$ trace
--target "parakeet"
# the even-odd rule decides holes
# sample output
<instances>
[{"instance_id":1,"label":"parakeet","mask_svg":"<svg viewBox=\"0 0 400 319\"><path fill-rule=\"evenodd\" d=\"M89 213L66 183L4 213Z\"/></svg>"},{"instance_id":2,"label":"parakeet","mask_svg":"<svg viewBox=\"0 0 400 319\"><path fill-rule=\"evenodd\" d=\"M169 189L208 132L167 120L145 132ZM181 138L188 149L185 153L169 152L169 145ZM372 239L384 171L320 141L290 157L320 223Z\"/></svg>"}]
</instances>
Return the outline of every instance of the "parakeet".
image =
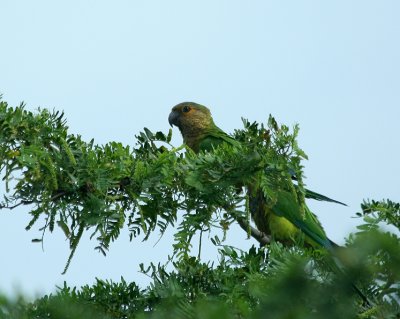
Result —
<instances>
[{"instance_id":1,"label":"parakeet","mask_svg":"<svg viewBox=\"0 0 400 319\"><path fill-rule=\"evenodd\" d=\"M249 207L251 215L258 229L267 235L284 244L290 245L303 240L306 245L316 247L321 246L329 249L335 246L333 242L329 240L323 228L313 213L306 207L302 210L296 199L294 194L285 190L280 190L277 196L277 203L271 207L268 203L255 177L252 182L246 185L249 198ZM208 108L202 105L191 102L184 102L173 107L168 119L170 124L178 127L183 137L184 143L197 153L200 151L209 151L216 147L222 143L228 143L234 145L240 143L228 135L215 124ZM327 197L311 191L306 191L306 197L340 203Z\"/></svg>"},{"instance_id":2,"label":"parakeet","mask_svg":"<svg viewBox=\"0 0 400 319\"><path fill-rule=\"evenodd\" d=\"M328 238L322 226L315 215L311 212L307 206L301 207L298 202L293 193L287 190L278 190L276 203L272 206L267 204L267 199L260 187L259 182L256 175L246 186L249 199L249 207L251 215L258 229L275 240L287 245L292 245L303 241L307 245L315 248L322 247L330 251L337 245ZM222 143L228 143L234 145L239 143L215 125L209 109L202 105L191 102L184 102L173 107L168 119L171 126L174 125L180 129L184 141L194 152L209 151L216 147ZM325 196L306 189L305 197L319 200L344 204ZM368 299L349 278L350 284L357 293L362 299L365 305L372 305ZM338 272L345 273L340 261L336 258L332 258L332 269ZM297 178L291 174L293 179Z\"/></svg>"}]
</instances>

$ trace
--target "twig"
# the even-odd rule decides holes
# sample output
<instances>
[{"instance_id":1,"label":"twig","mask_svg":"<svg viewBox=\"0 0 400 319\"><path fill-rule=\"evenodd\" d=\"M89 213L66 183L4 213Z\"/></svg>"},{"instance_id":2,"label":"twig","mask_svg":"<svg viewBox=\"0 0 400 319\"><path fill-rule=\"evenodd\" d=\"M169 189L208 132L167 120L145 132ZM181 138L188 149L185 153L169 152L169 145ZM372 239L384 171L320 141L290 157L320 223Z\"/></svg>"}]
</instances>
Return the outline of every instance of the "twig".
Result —
<instances>
[{"instance_id":1,"label":"twig","mask_svg":"<svg viewBox=\"0 0 400 319\"><path fill-rule=\"evenodd\" d=\"M22 200L22 201L12 206L0 205L0 209L7 209L12 210L22 205L29 205L35 203L39 203L43 201L33 200ZM65 191L61 191L50 198L50 201L53 201L67 194L69 194Z\"/></svg>"},{"instance_id":2,"label":"twig","mask_svg":"<svg viewBox=\"0 0 400 319\"><path fill-rule=\"evenodd\" d=\"M0 209L8 209L12 210L18 207L19 206L24 205L28 205L34 203L34 201L23 201L19 202L19 203L12 206L0 205Z\"/></svg>"},{"instance_id":3,"label":"twig","mask_svg":"<svg viewBox=\"0 0 400 319\"><path fill-rule=\"evenodd\" d=\"M264 246L270 243L272 241L271 240L270 236L269 236L264 233L253 227L243 218L236 218L237 221L240 226L244 231L248 232L249 228L250 230L250 235L259 242L261 246Z\"/></svg>"}]
</instances>

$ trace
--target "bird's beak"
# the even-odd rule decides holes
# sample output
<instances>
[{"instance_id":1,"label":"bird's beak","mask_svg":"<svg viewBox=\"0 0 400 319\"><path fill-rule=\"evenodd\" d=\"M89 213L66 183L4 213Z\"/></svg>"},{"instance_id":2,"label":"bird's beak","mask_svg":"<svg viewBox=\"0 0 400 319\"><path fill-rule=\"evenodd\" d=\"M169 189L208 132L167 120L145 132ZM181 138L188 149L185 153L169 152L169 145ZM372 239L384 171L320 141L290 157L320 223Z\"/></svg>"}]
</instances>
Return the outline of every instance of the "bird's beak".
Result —
<instances>
[{"instance_id":1,"label":"bird's beak","mask_svg":"<svg viewBox=\"0 0 400 319\"><path fill-rule=\"evenodd\" d=\"M168 120L170 125L173 126L173 125L178 126L179 112L175 111L171 111L171 113L169 115Z\"/></svg>"}]
</instances>

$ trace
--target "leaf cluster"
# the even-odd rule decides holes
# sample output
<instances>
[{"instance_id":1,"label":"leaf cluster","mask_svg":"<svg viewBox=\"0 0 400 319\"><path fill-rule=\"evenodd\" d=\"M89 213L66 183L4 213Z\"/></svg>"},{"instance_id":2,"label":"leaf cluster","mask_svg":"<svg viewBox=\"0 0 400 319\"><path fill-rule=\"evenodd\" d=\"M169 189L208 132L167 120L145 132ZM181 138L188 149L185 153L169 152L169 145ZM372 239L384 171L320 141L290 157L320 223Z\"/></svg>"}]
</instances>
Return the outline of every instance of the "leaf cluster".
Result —
<instances>
[{"instance_id":1,"label":"leaf cluster","mask_svg":"<svg viewBox=\"0 0 400 319\"><path fill-rule=\"evenodd\" d=\"M346 269L346 275L332 274L323 254L296 248L286 248L276 243L269 246L268 250L252 248L247 253L226 245L216 236L210 239L219 249L219 264L205 263L192 255L191 239L195 235L217 228L227 232L231 224L242 219L249 219L248 199L242 189L256 178L272 205L279 189L289 190L296 195L300 208L304 203L303 161L307 157L297 144L298 125L291 130L286 125L278 125L273 117L269 118L266 125L244 121L244 128L233 132L238 145L221 145L212 152L196 154L183 147L175 148L170 144L172 133L153 132L146 128L136 136L136 144L133 148L114 141L100 146L93 141L85 142L80 136L69 133L64 114L56 111L39 110L35 113L26 110L24 104L14 108L0 100L0 169L6 188L0 208L13 209L22 205L30 205L31 220L27 229L39 224L43 236L35 240L40 242L47 231L53 232L56 226L63 231L70 244L71 253L66 266L66 270L83 234L89 231L98 242L97 249L105 254L124 226L129 228L131 241L138 237L145 240L156 231L164 233L168 227L177 225L173 247L172 270L166 265L141 266L141 271L152 278L152 284L143 290L133 283L98 280L93 286L70 288L66 284L54 294L27 303L23 298L13 301L4 297L0 298L0 318L155 318L162 317L187 318L391 318L399 317L400 276L399 271L400 242L397 234L380 231L379 224L383 222L399 228L399 204L389 200L363 202L360 216L364 216L365 224L360 226L358 232L350 236L346 248L338 248L337 254ZM371 307L362 304L349 284L349 276L373 303Z\"/></svg>"},{"instance_id":2,"label":"leaf cluster","mask_svg":"<svg viewBox=\"0 0 400 319\"><path fill-rule=\"evenodd\" d=\"M148 267L141 266L143 272L152 277L152 283L144 289L140 289L135 283L127 283L122 277L120 282L107 281L98 279L94 285L78 288L70 288L65 284L54 294L45 296L32 302L26 302L23 298L13 301L4 298L0 299L0 318L163 318L167 317L180 318L330 318L397 318L400 314L399 295L392 291L382 294L373 289L367 290L369 299L374 302L372 307L365 307L351 288L347 276L337 276L333 277L322 256L311 256L310 251L299 249L289 249L276 243L269 250L252 248L247 253L231 247L221 247L219 264L205 263L194 257L178 260L173 263L173 270L168 270L165 266L152 264ZM378 278L372 274L376 272L394 277L399 288L398 267L397 260L398 256L399 240L390 242L384 233L368 235L355 239L343 253L348 260L346 267L351 275L360 280L358 282L373 288ZM383 266L379 251L364 243L373 239L381 252L385 252L387 259L393 261ZM387 277L379 276L379 283L387 282Z\"/></svg>"},{"instance_id":3,"label":"leaf cluster","mask_svg":"<svg viewBox=\"0 0 400 319\"><path fill-rule=\"evenodd\" d=\"M23 104L14 108L1 100L0 105L0 167L6 186L6 193L0 207L11 209L21 205L32 205L30 212L32 218L27 230L41 222L42 237L33 241L42 242L45 233L59 227L70 242L71 253L66 266L66 270L83 233L89 231L98 242L97 249L105 254L111 242L117 239L124 224L129 227L131 240L140 235L146 240L156 229L163 234L169 225L176 225L178 211L184 211L175 236L174 252L180 259L188 255L191 248L190 240L196 232L207 231L214 227L221 228L225 231L239 216L248 218L248 210L245 204L245 194L239 190L258 172L263 173L264 189L274 203L276 188L282 187L297 192L300 203L304 202L301 159L306 157L296 142L298 127L292 132L285 126L279 126L271 116L267 127L244 120L244 129L235 131L235 138L241 142L239 146L223 145L214 152L195 154L187 149L185 154L170 145L172 130L167 134L160 132L153 133L147 128L136 136L137 140L135 147L126 146L116 142L98 145L93 140L86 142L78 135L70 134L63 113L42 109L35 113L26 110ZM292 176L297 178L298 187L293 188Z\"/></svg>"}]
</instances>

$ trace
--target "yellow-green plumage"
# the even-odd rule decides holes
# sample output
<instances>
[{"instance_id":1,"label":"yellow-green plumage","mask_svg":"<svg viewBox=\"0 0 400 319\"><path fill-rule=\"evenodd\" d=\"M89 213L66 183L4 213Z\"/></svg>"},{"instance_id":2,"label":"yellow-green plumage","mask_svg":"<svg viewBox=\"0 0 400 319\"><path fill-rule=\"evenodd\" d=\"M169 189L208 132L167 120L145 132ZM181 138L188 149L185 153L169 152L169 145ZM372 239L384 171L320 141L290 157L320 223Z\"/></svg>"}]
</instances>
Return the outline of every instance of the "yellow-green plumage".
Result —
<instances>
[{"instance_id":1,"label":"yellow-green plumage","mask_svg":"<svg viewBox=\"0 0 400 319\"><path fill-rule=\"evenodd\" d=\"M249 206L252 217L258 229L266 234L271 236L276 240L286 245L291 245L302 242L308 246L315 247L323 247L330 250L336 245L328 239L323 228L315 215L311 212L307 206L299 204L295 194L288 190L277 188L276 200L273 204L268 202L260 186L261 173L256 173L246 186L249 199ZM210 151L222 143L228 143L234 145L239 143L216 126L213 120L209 109L204 106L191 102L185 102L177 105L173 108L169 116L169 123L178 127L182 134L184 141L193 151L197 153L201 151ZM305 197L323 201L333 202L346 205L342 203L322 195L306 189ZM370 305L369 301L363 294L354 284L350 283L353 288L361 297L366 305ZM333 260L332 268L338 272L342 272L341 267L336 264L339 261Z\"/></svg>"},{"instance_id":2,"label":"yellow-green plumage","mask_svg":"<svg viewBox=\"0 0 400 319\"><path fill-rule=\"evenodd\" d=\"M272 235L274 239L276 239L286 244L291 244L295 241L299 241L300 232L296 226L285 218L275 215L268 205L262 192L259 188L255 180L254 183L247 186L247 188L249 199L249 208L253 219L258 229L268 235Z\"/></svg>"},{"instance_id":3,"label":"yellow-green plumage","mask_svg":"<svg viewBox=\"0 0 400 319\"><path fill-rule=\"evenodd\" d=\"M307 207L301 210L294 195L288 191L283 190L277 195L278 201L271 208L259 186L259 178L256 174L251 182L246 185L249 198L250 211L253 219L258 229L268 235L270 235L276 240L288 245L303 241L308 245L314 246L317 245L329 248L333 245L327 237L321 225L316 218ZM176 105L172 110L169 117L170 125L176 125L180 130L182 134L184 142L195 152L204 151L209 151L222 143L236 144L239 143L215 125L209 109L204 106L191 102L186 102ZM319 195L323 198L329 198Z\"/></svg>"}]
</instances>

